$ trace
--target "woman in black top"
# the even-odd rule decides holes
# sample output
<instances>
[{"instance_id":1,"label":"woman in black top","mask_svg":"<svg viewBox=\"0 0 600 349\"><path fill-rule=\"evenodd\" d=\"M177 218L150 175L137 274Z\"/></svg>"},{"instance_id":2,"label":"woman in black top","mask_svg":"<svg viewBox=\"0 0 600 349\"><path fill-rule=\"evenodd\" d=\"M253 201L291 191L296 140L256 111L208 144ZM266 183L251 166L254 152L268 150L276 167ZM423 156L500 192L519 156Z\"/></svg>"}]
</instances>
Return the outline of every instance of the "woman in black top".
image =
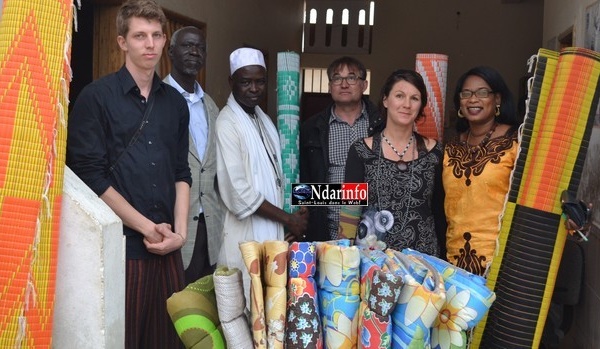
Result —
<instances>
[{"instance_id":1,"label":"woman in black top","mask_svg":"<svg viewBox=\"0 0 600 349\"><path fill-rule=\"evenodd\" d=\"M427 93L424 81L417 72L410 70L397 70L388 77L382 89L382 115L386 115L386 127L380 132L357 142L350 148L346 165L345 182L367 182L369 186L369 206L364 208L363 215L358 231L358 239L362 238L369 232L374 233L391 248L398 250L410 248L435 256L440 256L440 247L444 246L445 220L443 213L443 192L441 183L442 145L435 140L420 135L414 130L415 122L424 117L424 109L427 102Z\"/></svg>"}]
</instances>

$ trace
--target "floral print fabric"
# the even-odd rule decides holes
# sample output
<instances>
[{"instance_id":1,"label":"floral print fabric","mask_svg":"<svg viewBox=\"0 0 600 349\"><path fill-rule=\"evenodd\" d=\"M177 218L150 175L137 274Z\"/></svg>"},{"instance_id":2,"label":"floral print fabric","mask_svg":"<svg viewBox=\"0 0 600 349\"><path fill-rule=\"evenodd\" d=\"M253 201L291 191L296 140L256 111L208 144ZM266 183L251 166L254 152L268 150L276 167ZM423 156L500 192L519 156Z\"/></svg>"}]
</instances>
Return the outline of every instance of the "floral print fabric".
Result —
<instances>
[{"instance_id":1,"label":"floral print fabric","mask_svg":"<svg viewBox=\"0 0 600 349\"><path fill-rule=\"evenodd\" d=\"M361 249L361 299L359 325L359 337L358 348L391 348L392 340L392 323L390 315L396 305L401 289L402 283L402 279L387 271L382 270L386 256L382 251L378 250Z\"/></svg>"},{"instance_id":2,"label":"floral print fabric","mask_svg":"<svg viewBox=\"0 0 600 349\"><path fill-rule=\"evenodd\" d=\"M430 330L438 315L445 301L446 294L443 279L437 270L428 263L393 250L387 250L386 252L390 258L386 262L391 271L403 278L404 284L397 305L392 313L393 325L393 348L431 348L430 339ZM414 270L426 270L425 276L415 273ZM420 268L415 268L414 264L420 264Z\"/></svg>"},{"instance_id":3,"label":"floral print fabric","mask_svg":"<svg viewBox=\"0 0 600 349\"><path fill-rule=\"evenodd\" d=\"M495 299L495 294L485 286L485 279L477 275L468 272L440 259L420 253L414 250L406 249L403 254L418 256L428 262L441 273L447 290L445 303L440 311L431 331L431 345L433 349L467 348L466 331L473 328L483 317L490 307Z\"/></svg>"},{"instance_id":4,"label":"floral print fabric","mask_svg":"<svg viewBox=\"0 0 600 349\"><path fill-rule=\"evenodd\" d=\"M264 256L264 269L263 269L265 288L265 317L267 329L267 347L270 349L284 349L284 343L286 316L287 298L286 285L287 287L287 273L288 241L268 240L263 242Z\"/></svg>"},{"instance_id":5,"label":"floral print fabric","mask_svg":"<svg viewBox=\"0 0 600 349\"><path fill-rule=\"evenodd\" d=\"M360 256L358 247L350 245L350 240L337 240L335 241L317 243L318 269L318 292L324 339L324 347L333 349L344 348L353 348L357 346L358 322L358 315L360 300L359 294L360 290Z\"/></svg>"},{"instance_id":6,"label":"floral print fabric","mask_svg":"<svg viewBox=\"0 0 600 349\"><path fill-rule=\"evenodd\" d=\"M317 287L314 277L316 272L317 256L315 243L309 242L295 242L290 245L288 255L289 264L288 271L289 275L288 286L287 320L286 339L285 338L286 348L293 349L321 349L323 344L320 316L317 298Z\"/></svg>"}]
</instances>

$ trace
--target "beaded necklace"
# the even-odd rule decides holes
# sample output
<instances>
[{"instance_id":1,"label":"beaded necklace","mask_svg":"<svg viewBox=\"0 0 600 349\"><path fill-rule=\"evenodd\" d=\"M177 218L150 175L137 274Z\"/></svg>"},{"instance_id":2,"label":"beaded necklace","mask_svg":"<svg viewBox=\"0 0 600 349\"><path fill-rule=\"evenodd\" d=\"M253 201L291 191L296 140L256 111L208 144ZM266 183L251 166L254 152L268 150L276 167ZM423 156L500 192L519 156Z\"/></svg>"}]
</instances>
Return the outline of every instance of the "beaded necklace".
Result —
<instances>
[{"instance_id":1,"label":"beaded necklace","mask_svg":"<svg viewBox=\"0 0 600 349\"><path fill-rule=\"evenodd\" d=\"M497 125L496 121L494 123L490 129L485 135L485 136L478 145L474 146L469 145L469 141L471 134L471 129L469 129L469 131L467 135L466 144L471 149L471 153L473 154L478 150L476 149L481 148L489 141L497 126Z\"/></svg>"},{"instance_id":2,"label":"beaded necklace","mask_svg":"<svg viewBox=\"0 0 600 349\"><path fill-rule=\"evenodd\" d=\"M414 137L414 132L411 136L408 142L402 152L402 153L398 152L398 151L387 138L382 131L381 135L384 140L396 154L397 156L398 154L399 159L396 163L396 165L400 171L406 171L408 168L408 164L403 159L404 156L408 150L413 141Z\"/></svg>"}]
</instances>

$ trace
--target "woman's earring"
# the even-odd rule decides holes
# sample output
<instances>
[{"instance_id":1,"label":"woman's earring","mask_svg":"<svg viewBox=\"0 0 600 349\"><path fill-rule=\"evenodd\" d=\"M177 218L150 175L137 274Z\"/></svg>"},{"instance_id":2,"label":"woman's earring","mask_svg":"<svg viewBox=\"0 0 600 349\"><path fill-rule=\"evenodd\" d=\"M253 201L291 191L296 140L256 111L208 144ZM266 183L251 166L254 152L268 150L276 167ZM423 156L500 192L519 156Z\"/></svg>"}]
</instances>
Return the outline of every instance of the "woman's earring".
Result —
<instances>
[{"instance_id":1,"label":"woman's earring","mask_svg":"<svg viewBox=\"0 0 600 349\"><path fill-rule=\"evenodd\" d=\"M496 109L495 116L499 116L500 114L500 105L498 105L500 104L496 105Z\"/></svg>"},{"instance_id":2,"label":"woman's earring","mask_svg":"<svg viewBox=\"0 0 600 349\"><path fill-rule=\"evenodd\" d=\"M464 118L464 116L461 111L460 108L457 113L458 117L460 118Z\"/></svg>"}]
</instances>

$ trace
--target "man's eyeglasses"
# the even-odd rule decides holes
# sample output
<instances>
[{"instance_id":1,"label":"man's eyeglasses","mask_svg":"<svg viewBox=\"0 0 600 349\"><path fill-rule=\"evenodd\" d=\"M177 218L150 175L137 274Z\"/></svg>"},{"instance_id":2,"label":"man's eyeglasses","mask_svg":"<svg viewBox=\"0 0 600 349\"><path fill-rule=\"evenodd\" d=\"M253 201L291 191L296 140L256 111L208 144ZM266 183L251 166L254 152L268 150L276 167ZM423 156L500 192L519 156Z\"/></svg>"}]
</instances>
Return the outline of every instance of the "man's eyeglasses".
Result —
<instances>
[{"instance_id":1,"label":"man's eyeglasses","mask_svg":"<svg viewBox=\"0 0 600 349\"><path fill-rule=\"evenodd\" d=\"M494 91L489 90L484 88L482 88L475 91L467 90L460 91L459 95L461 100L462 99L468 99L472 97L474 95L478 98L488 98L490 94L494 94Z\"/></svg>"},{"instance_id":2,"label":"man's eyeglasses","mask_svg":"<svg viewBox=\"0 0 600 349\"><path fill-rule=\"evenodd\" d=\"M344 77L340 76L335 76L330 79L331 84L334 85L341 85L344 80L350 85L355 85L358 81L363 79L363 78L353 75L352 75Z\"/></svg>"}]
</instances>

